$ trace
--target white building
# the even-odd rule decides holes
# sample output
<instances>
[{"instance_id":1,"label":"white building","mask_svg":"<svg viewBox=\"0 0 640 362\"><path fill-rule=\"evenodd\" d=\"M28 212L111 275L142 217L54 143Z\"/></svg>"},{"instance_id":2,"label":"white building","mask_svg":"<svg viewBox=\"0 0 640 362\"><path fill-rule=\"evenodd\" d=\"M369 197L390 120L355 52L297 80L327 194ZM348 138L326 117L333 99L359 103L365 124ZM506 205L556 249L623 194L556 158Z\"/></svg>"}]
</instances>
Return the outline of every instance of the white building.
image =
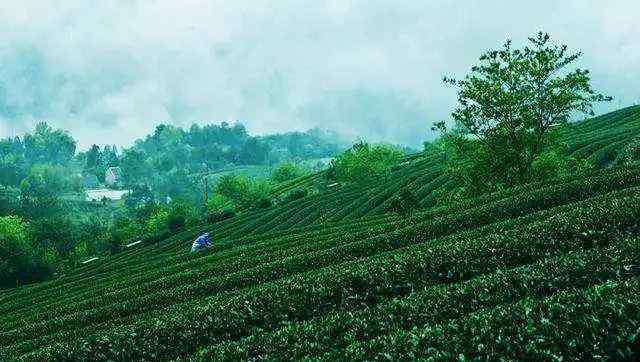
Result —
<instances>
[{"instance_id":1,"label":"white building","mask_svg":"<svg viewBox=\"0 0 640 362\"><path fill-rule=\"evenodd\" d=\"M106 170L105 175L105 184L110 187L114 187L120 184L122 180L122 171L120 167L110 167Z\"/></svg>"},{"instance_id":2,"label":"white building","mask_svg":"<svg viewBox=\"0 0 640 362\"><path fill-rule=\"evenodd\" d=\"M131 191L127 190L120 190L98 189L94 189L90 190L85 191L87 201L101 201L105 199L112 201L117 201L122 199L126 195Z\"/></svg>"}]
</instances>

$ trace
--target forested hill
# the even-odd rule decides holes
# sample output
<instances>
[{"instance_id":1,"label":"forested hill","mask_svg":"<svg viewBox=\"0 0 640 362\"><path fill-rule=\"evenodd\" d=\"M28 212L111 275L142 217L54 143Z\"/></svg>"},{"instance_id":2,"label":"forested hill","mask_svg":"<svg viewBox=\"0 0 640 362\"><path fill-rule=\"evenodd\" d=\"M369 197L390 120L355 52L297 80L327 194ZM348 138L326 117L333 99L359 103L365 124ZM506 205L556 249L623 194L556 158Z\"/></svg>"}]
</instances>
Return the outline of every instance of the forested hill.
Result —
<instances>
[{"instance_id":1,"label":"forested hill","mask_svg":"<svg viewBox=\"0 0 640 362\"><path fill-rule=\"evenodd\" d=\"M138 141L131 147L119 150L114 146L94 146L84 152L77 152L77 144L72 134L42 122L24 136L0 139L0 272L0 287L13 286L45 279L96 255L112 253L133 241L200 223L222 206L228 214L242 208L256 207L259 200L270 204L269 191L274 184L326 166L329 159L347 147L338 135L316 129L264 136L253 136L240 124L194 125L187 130L169 125L158 126L153 133ZM235 200L208 203L208 195L213 193L217 180L226 175L235 187L231 193ZM253 182L252 176L263 177L259 182ZM92 195L118 195L113 198Z\"/></svg>"},{"instance_id":2,"label":"forested hill","mask_svg":"<svg viewBox=\"0 0 640 362\"><path fill-rule=\"evenodd\" d=\"M559 132L570 156L590 164L587 169L440 205L437 197L456 187L456 181L443 172L443 154L431 151L404 158L388 175L364 185L330 182L321 174L306 176L282 185L275 193L280 195L305 186L318 187L318 192L184 231L166 239L150 241L79 268L55 280L0 292L0 357L4 360L255 360L314 359L337 360L487 359L584 360L599 356L632 361L640 343L640 218L640 107L635 106L564 127ZM188 252L194 237L206 231L213 233L215 248L195 255Z\"/></svg>"},{"instance_id":3,"label":"forested hill","mask_svg":"<svg viewBox=\"0 0 640 362\"><path fill-rule=\"evenodd\" d=\"M201 126L195 124L187 130L169 125L159 125L153 133L135 142L134 146L125 150L117 157L109 157L110 149L95 146L79 157L87 160L87 168L94 171L99 178L104 177L104 170L109 167L121 166L127 185L143 184L151 187L158 196L188 197L188 188L193 186L189 175L216 171L234 166L257 165L269 166L285 162L296 162L331 157L348 147L348 143L335 133L314 129L304 132L295 132L262 136L251 136L241 123L232 124L224 123Z\"/></svg>"}]
</instances>

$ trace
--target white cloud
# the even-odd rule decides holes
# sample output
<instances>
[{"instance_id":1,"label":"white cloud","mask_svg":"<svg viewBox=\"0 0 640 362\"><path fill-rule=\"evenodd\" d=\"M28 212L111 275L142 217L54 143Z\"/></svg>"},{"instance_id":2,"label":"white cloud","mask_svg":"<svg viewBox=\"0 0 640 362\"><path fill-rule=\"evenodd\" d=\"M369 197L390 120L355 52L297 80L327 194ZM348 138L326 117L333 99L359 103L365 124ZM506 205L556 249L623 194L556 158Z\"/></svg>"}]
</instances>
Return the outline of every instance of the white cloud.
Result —
<instances>
[{"instance_id":1,"label":"white cloud","mask_svg":"<svg viewBox=\"0 0 640 362\"><path fill-rule=\"evenodd\" d=\"M159 122L172 122L179 125L235 119L244 120L252 132L269 132L325 126L375 139L415 143L427 136L428 122L446 118L455 101L455 93L441 84L443 74L463 75L483 49L499 46L507 36L519 41L541 29L585 53L583 64L593 70L594 84L618 99L610 108L628 104L640 99L636 86L640 76L640 26L634 16L640 12L640 3L634 0L608 2L606 7L594 0L520 2L504 1L389 1L377 0L285 1L111 0L88 2L81 0L5 0L0 5L0 136L7 136L13 128L23 132L39 119L70 129L85 147L93 142L126 144L150 131Z\"/></svg>"}]
</instances>

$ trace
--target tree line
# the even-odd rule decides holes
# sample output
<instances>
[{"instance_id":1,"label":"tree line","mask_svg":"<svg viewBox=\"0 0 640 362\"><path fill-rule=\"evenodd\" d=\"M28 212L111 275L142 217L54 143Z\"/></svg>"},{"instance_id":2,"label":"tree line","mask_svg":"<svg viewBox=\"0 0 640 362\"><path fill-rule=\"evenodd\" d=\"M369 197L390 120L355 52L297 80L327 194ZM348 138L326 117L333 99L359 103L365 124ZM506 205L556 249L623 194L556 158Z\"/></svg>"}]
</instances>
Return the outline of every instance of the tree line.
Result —
<instances>
[{"instance_id":1,"label":"tree line","mask_svg":"<svg viewBox=\"0 0 640 362\"><path fill-rule=\"evenodd\" d=\"M9 286L46 278L55 272L71 267L83 259L96 254L116 252L128 242L178 231L182 228L206 221L208 214L220 211L213 196L207 204L201 194L217 192L217 198L224 197L232 202L223 210L234 213L253 207L260 202L270 204L269 191L273 184L291 179L311 170L298 166L299 161L330 157L344 146L335 134L318 130L257 137L249 135L242 124L195 125L187 130L169 125L160 125L152 133L129 148L119 150L115 145L93 146L82 152L77 152L77 143L69 133L42 122L22 137L0 139L0 276L0 285ZM120 168L122 177L117 187L132 190L122 203L105 202L87 203L83 193L87 188L104 187L106 170L112 167ZM266 174L264 181L256 182L251 177L231 173L217 182L212 181L203 190L202 177L222 169L246 165L264 166Z\"/></svg>"}]
</instances>

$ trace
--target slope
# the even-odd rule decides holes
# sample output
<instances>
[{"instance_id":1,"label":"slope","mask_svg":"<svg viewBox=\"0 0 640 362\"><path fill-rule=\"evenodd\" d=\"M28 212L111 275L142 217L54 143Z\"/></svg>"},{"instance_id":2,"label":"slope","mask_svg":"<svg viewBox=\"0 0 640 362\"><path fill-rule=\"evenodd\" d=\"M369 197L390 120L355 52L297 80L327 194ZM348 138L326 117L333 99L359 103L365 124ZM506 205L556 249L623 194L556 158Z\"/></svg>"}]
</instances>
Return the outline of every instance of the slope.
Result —
<instances>
[{"instance_id":1,"label":"slope","mask_svg":"<svg viewBox=\"0 0 640 362\"><path fill-rule=\"evenodd\" d=\"M161 242L146 245L79 269L56 280L0 293L0 360L61 360L272 359L295 358L349 359L410 359L418 357L452 358L465 357L547 358L558 357L578 359L599 354L631 359L640 321L640 301L630 296L640 290L640 168L604 164L592 173L517 187L445 207L434 207L433 191L452 186L442 172L437 155L417 155L408 158L385 182L365 188L346 185L266 210L243 215L197 230L189 230ZM640 132L640 107L631 107L567 127L562 131L573 153L587 159L605 150L616 153ZM410 187L420 198L423 210L409 217L385 213L385 203L403 187ZM192 237L207 229L222 241L212 252L196 255L186 253ZM324 183L319 175L296 181L298 185ZM602 338L602 328L608 328L608 338ZM569 333L579 327L581 334Z\"/></svg>"}]
</instances>

